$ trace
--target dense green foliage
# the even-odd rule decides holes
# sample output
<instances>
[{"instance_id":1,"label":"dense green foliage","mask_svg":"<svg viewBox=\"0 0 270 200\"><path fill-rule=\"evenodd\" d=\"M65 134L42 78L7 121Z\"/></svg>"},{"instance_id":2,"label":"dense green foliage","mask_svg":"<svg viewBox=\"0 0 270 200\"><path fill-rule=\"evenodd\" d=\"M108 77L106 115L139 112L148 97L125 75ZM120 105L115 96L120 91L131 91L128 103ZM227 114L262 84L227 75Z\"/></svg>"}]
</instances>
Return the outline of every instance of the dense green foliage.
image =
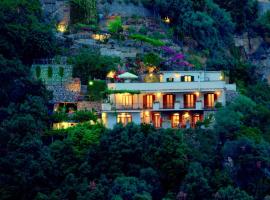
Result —
<instances>
[{"instance_id":1,"label":"dense green foliage","mask_svg":"<svg viewBox=\"0 0 270 200\"><path fill-rule=\"evenodd\" d=\"M81 80L83 84L88 84L89 79L90 80L97 79L105 79L108 72L109 71L115 68L119 62L119 58L115 57L105 56L100 55L98 52L89 50L84 50L74 57L73 62L74 66L73 71L73 76L75 77L79 77Z\"/></svg>"},{"instance_id":2,"label":"dense green foliage","mask_svg":"<svg viewBox=\"0 0 270 200\"><path fill-rule=\"evenodd\" d=\"M10 59L16 57L22 60L23 63L31 63L32 59L37 58L41 58L51 56L54 54L56 47L54 42L54 38L50 26L44 23L43 24L42 14L39 1L37 0L2 0L0 3L0 54Z\"/></svg>"},{"instance_id":3,"label":"dense green foliage","mask_svg":"<svg viewBox=\"0 0 270 200\"><path fill-rule=\"evenodd\" d=\"M270 11L267 12L259 18L257 20L257 30L260 35L268 37L270 36Z\"/></svg>"},{"instance_id":4,"label":"dense green foliage","mask_svg":"<svg viewBox=\"0 0 270 200\"><path fill-rule=\"evenodd\" d=\"M89 97L91 101L100 101L105 98L105 91L107 90L107 86L106 81L100 80L93 80L92 83L93 83L92 85L88 84L88 91Z\"/></svg>"},{"instance_id":5,"label":"dense green foliage","mask_svg":"<svg viewBox=\"0 0 270 200\"><path fill-rule=\"evenodd\" d=\"M96 24L97 22L97 4L96 0L72 0L70 1L71 11L71 20L72 24L80 23L89 24Z\"/></svg>"},{"instance_id":6,"label":"dense green foliage","mask_svg":"<svg viewBox=\"0 0 270 200\"><path fill-rule=\"evenodd\" d=\"M130 35L130 38L134 39L139 41L148 43L154 46L164 46L165 44L165 43L157 39L149 37L144 35L138 34L134 34Z\"/></svg>"},{"instance_id":7,"label":"dense green foliage","mask_svg":"<svg viewBox=\"0 0 270 200\"><path fill-rule=\"evenodd\" d=\"M114 19L110 21L109 20L108 27L109 33L110 31L113 35L114 36L120 35L119 34L122 30L123 32L122 22L121 17L117 16L119 17L117 17Z\"/></svg>"}]
</instances>

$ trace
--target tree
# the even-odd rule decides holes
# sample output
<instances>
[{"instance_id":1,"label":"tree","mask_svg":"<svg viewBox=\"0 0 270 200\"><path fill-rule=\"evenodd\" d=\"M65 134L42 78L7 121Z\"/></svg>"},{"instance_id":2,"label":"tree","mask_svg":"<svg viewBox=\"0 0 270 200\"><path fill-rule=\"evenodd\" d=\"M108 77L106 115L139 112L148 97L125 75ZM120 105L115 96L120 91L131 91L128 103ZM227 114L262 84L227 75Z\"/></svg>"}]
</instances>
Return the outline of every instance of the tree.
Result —
<instances>
[{"instance_id":1,"label":"tree","mask_svg":"<svg viewBox=\"0 0 270 200\"><path fill-rule=\"evenodd\" d=\"M209 199L211 195L211 189L208 182L207 178L206 178L208 174L207 171L208 170L203 169L203 168L200 164L195 162L190 164L188 172L184 179L182 189L187 195L188 199Z\"/></svg>"},{"instance_id":2,"label":"tree","mask_svg":"<svg viewBox=\"0 0 270 200\"><path fill-rule=\"evenodd\" d=\"M64 68L63 67L59 67L59 75L61 78L61 87L62 85L62 80L64 76Z\"/></svg>"},{"instance_id":3,"label":"tree","mask_svg":"<svg viewBox=\"0 0 270 200\"><path fill-rule=\"evenodd\" d=\"M111 188L108 195L108 199L112 200L123 199L130 200L137 199L150 200L152 199L150 194L152 190L152 186L147 185L145 181L137 179L136 177L119 177L115 179Z\"/></svg>"},{"instance_id":4,"label":"tree","mask_svg":"<svg viewBox=\"0 0 270 200\"><path fill-rule=\"evenodd\" d=\"M74 57L73 62L74 66L73 71L73 77L78 77L81 79L82 83L83 84L87 85L89 80L98 79L105 79L108 72L113 69L115 68L119 61L119 57L101 56L99 52L89 51L84 50Z\"/></svg>"},{"instance_id":5,"label":"tree","mask_svg":"<svg viewBox=\"0 0 270 200\"><path fill-rule=\"evenodd\" d=\"M227 186L229 187L219 189L219 190L216 195L216 199L219 200L226 200L230 199L239 200L253 200L254 198L246 193L246 192L239 189L240 188L235 188L231 186Z\"/></svg>"},{"instance_id":6,"label":"tree","mask_svg":"<svg viewBox=\"0 0 270 200\"><path fill-rule=\"evenodd\" d=\"M257 2L256 0L244 0L240 2L236 0L214 0L215 2L230 13L234 22L236 23L236 30L241 33L247 31L248 28L251 28L248 26L252 25L257 18L258 7Z\"/></svg>"},{"instance_id":7,"label":"tree","mask_svg":"<svg viewBox=\"0 0 270 200\"><path fill-rule=\"evenodd\" d=\"M55 39L51 30L51 27L43 22L42 13L40 3L38 0L24 0L20 1L12 0L4 0L0 2L0 54L7 58L11 59L15 57L21 59L23 63L31 64L33 59L37 58L46 57L52 57L56 51Z\"/></svg>"},{"instance_id":8,"label":"tree","mask_svg":"<svg viewBox=\"0 0 270 200\"><path fill-rule=\"evenodd\" d=\"M80 23L91 24L96 24L97 22L97 4L96 0L72 0L70 1L71 9L71 20L72 24Z\"/></svg>"}]
</instances>

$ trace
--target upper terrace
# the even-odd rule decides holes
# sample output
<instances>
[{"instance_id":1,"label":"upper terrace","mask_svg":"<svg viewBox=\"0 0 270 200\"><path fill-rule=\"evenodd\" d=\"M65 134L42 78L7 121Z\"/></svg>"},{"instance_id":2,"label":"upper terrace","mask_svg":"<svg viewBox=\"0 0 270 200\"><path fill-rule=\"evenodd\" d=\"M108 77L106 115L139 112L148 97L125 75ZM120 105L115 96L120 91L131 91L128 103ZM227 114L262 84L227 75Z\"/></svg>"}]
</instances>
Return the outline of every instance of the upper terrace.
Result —
<instances>
[{"instance_id":1,"label":"upper terrace","mask_svg":"<svg viewBox=\"0 0 270 200\"><path fill-rule=\"evenodd\" d=\"M228 84L224 75L221 71L161 71L158 73L152 73L144 74L138 77L130 75L122 79L109 79L108 88L111 90L136 90L146 92L166 91L169 92L179 92L179 90L186 91L213 91L219 89L236 90L236 84Z\"/></svg>"}]
</instances>

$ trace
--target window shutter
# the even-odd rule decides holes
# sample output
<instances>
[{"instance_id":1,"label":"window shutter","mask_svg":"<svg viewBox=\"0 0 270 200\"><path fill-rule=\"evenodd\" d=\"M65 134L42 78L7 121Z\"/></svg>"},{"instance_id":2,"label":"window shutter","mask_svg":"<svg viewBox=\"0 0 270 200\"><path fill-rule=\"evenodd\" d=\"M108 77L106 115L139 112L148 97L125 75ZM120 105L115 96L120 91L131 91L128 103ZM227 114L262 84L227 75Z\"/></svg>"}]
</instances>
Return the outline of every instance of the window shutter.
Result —
<instances>
[{"instance_id":1,"label":"window shutter","mask_svg":"<svg viewBox=\"0 0 270 200\"><path fill-rule=\"evenodd\" d=\"M163 95L163 108L166 108L167 104L167 95Z\"/></svg>"},{"instance_id":2,"label":"window shutter","mask_svg":"<svg viewBox=\"0 0 270 200\"><path fill-rule=\"evenodd\" d=\"M216 101L218 97L217 98L217 94L214 94L214 101Z\"/></svg>"},{"instance_id":3,"label":"window shutter","mask_svg":"<svg viewBox=\"0 0 270 200\"><path fill-rule=\"evenodd\" d=\"M181 76L181 82L184 82L184 76Z\"/></svg>"},{"instance_id":4,"label":"window shutter","mask_svg":"<svg viewBox=\"0 0 270 200\"><path fill-rule=\"evenodd\" d=\"M191 80L193 83L194 79L194 76L191 76Z\"/></svg>"},{"instance_id":5,"label":"window shutter","mask_svg":"<svg viewBox=\"0 0 270 200\"><path fill-rule=\"evenodd\" d=\"M153 104L155 101L155 95L152 95L153 100Z\"/></svg>"},{"instance_id":6,"label":"window shutter","mask_svg":"<svg viewBox=\"0 0 270 200\"><path fill-rule=\"evenodd\" d=\"M204 106L207 107L208 107L208 94L204 94Z\"/></svg>"},{"instance_id":7,"label":"window shutter","mask_svg":"<svg viewBox=\"0 0 270 200\"><path fill-rule=\"evenodd\" d=\"M147 105L147 95L144 95L143 98L143 107L145 108Z\"/></svg>"},{"instance_id":8,"label":"window shutter","mask_svg":"<svg viewBox=\"0 0 270 200\"><path fill-rule=\"evenodd\" d=\"M187 105L187 96L188 95L184 94L184 107L188 106Z\"/></svg>"}]
</instances>

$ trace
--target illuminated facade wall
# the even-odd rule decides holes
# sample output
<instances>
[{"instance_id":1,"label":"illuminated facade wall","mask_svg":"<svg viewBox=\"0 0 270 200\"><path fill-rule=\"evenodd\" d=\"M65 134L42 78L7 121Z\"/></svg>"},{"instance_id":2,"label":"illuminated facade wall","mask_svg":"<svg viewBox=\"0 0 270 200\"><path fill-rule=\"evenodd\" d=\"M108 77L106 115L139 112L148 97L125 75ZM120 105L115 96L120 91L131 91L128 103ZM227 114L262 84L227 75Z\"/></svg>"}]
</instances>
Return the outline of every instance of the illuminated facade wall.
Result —
<instances>
[{"instance_id":1,"label":"illuminated facade wall","mask_svg":"<svg viewBox=\"0 0 270 200\"><path fill-rule=\"evenodd\" d=\"M110 94L109 99L109 103L103 104L102 107L102 112L107 114L104 123L108 128L112 128L117 123L121 123L125 125L129 122L133 122L137 124L144 123L152 124L154 126L158 128L189 128L194 127L197 122L203 120L205 116L205 112L215 111L217 106L226 106L226 93L229 91L236 91L236 87L235 84L227 84L224 80L223 72L214 72L190 71L182 72L161 72L162 77L160 82L132 82L110 83L107 86L112 90L123 91L128 90L139 91L135 94L125 93Z\"/></svg>"}]
</instances>

